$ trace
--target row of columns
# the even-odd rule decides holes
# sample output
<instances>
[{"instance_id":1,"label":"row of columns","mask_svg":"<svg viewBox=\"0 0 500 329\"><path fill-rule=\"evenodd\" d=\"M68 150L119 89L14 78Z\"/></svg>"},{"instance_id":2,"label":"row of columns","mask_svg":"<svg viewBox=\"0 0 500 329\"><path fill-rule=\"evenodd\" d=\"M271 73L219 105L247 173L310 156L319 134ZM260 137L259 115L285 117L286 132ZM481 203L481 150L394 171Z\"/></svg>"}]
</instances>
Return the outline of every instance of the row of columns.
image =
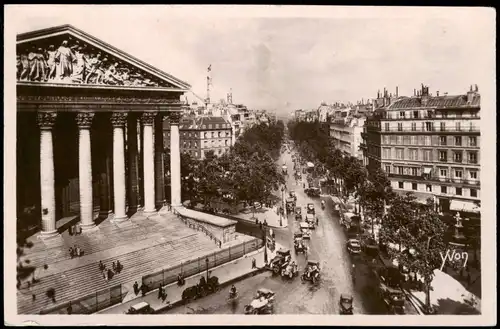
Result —
<instances>
[{"instance_id":1,"label":"row of columns","mask_svg":"<svg viewBox=\"0 0 500 329\"><path fill-rule=\"evenodd\" d=\"M111 122L113 129L113 153L112 157L113 167L114 222L128 221L126 210L126 191L128 185L129 191L129 210L136 211L138 206L137 196L139 195L137 123L135 117L130 116L125 112L112 112L111 117ZM144 215L148 217L157 213L157 207L164 206L163 142L163 113L151 112L144 112L140 117L143 127L143 143L142 147L143 157ZM40 164L42 237L49 237L57 235L55 193L53 138L52 129L56 121L57 112L37 112L37 121L40 128ZM83 231L87 231L95 227L93 215L92 169L90 128L94 117L94 112L81 112L76 114L76 121L79 131L79 185L80 207L80 224ZM169 112L171 131L170 143L171 147L171 207L181 206L181 189L179 125L180 112ZM124 130L127 123L127 134L129 174L127 186L126 184ZM154 133L153 126L159 127Z\"/></svg>"}]
</instances>

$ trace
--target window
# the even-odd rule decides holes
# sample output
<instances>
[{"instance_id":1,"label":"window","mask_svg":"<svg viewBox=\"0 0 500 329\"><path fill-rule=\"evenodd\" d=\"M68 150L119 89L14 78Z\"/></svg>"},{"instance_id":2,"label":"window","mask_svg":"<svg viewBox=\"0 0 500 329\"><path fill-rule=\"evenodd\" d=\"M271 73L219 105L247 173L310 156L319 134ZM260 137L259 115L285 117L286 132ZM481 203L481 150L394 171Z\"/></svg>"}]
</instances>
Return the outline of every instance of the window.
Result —
<instances>
[{"instance_id":1,"label":"window","mask_svg":"<svg viewBox=\"0 0 500 329\"><path fill-rule=\"evenodd\" d=\"M456 122L455 125L456 131L461 131L461 123L460 122Z\"/></svg>"},{"instance_id":2,"label":"window","mask_svg":"<svg viewBox=\"0 0 500 329\"><path fill-rule=\"evenodd\" d=\"M439 145L443 145L443 146L447 145L447 140L446 136L440 136L439 139Z\"/></svg>"},{"instance_id":3,"label":"window","mask_svg":"<svg viewBox=\"0 0 500 329\"><path fill-rule=\"evenodd\" d=\"M404 182L398 182L398 188L403 189L404 187Z\"/></svg>"},{"instance_id":4,"label":"window","mask_svg":"<svg viewBox=\"0 0 500 329\"><path fill-rule=\"evenodd\" d=\"M441 192L442 194L446 194L447 192L447 186L441 186Z\"/></svg>"},{"instance_id":5,"label":"window","mask_svg":"<svg viewBox=\"0 0 500 329\"><path fill-rule=\"evenodd\" d=\"M462 144L462 137L460 136L455 136L455 146L461 146Z\"/></svg>"},{"instance_id":6,"label":"window","mask_svg":"<svg viewBox=\"0 0 500 329\"><path fill-rule=\"evenodd\" d=\"M208 127L210 129L212 129L212 124L209 124Z\"/></svg>"},{"instance_id":7,"label":"window","mask_svg":"<svg viewBox=\"0 0 500 329\"><path fill-rule=\"evenodd\" d=\"M428 192L432 192L432 185L427 184L426 187L426 191Z\"/></svg>"},{"instance_id":8,"label":"window","mask_svg":"<svg viewBox=\"0 0 500 329\"><path fill-rule=\"evenodd\" d=\"M456 113L456 117L459 118L463 117L462 116L462 112L458 111Z\"/></svg>"},{"instance_id":9,"label":"window","mask_svg":"<svg viewBox=\"0 0 500 329\"><path fill-rule=\"evenodd\" d=\"M195 155L195 157L198 157L198 152L196 150Z\"/></svg>"},{"instance_id":10,"label":"window","mask_svg":"<svg viewBox=\"0 0 500 329\"><path fill-rule=\"evenodd\" d=\"M431 144L431 136L424 136L424 143L426 146L430 146Z\"/></svg>"},{"instance_id":11,"label":"window","mask_svg":"<svg viewBox=\"0 0 500 329\"><path fill-rule=\"evenodd\" d=\"M213 131L211 134L212 139L213 138L215 137L215 133Z\"/></svg>"},{"instance_id":12,"label":"window","mask_svg":"<svg viewBox=\"0 0 500 329\"><path fill-rule=\"evenodd\" d=\"M462 170L456 169L455 172L455 178L462 178L462 174L463 174Z\"/></svg>"},{"instance_id":13,"label":"window","mask_svg":"<svg viewBox=\"0 0 500 329\"><path fill-rule=\"evenodd\" d=\"M397 148L396 151L396 157L398 160L402 160L404 158L403 151L404 153L404 149L400 148Z\"/></svg>"},{"instance_id":14,"label":"window","mask_svg":"<svg viewBox=\"0 0 500 329\"><path fill-rule=\"evenodd\" d=\"M398 131L402 131L403 130L402 127L402 123L398 123Z\"/></svg>"},{"instance_id":15,"label":"window","mask_svg":"<svg viewBox=\"0 0 500 329\"><path fill-rule=\"evenodd\" d=\"M419 112L417 111L413 111L413 118L418 118L419 116Z\"/></svg>"},{"instance_id":16,"label":"window","mask_svg":"<svg viewBox=\"0 0 500 329\"><path fill-rule=\"evenodd\" d=\"M432 131L433 129L433 123L431 122L426 122L425 125L425 130L428 131Z\"/></svg>"},{"instance_id":17,"label":"window","mask_svg":"<svg viewBox=\"0 0 500 329\"><path fill-rule=\"evenodd\" d=\"M207 136L207 132L204 133L204 137L206 140Z\"/></svg>"},{"instance_id":18,"label":"window","mask_svg":"<svg viewBox=\"0 0 500 329\"><path fill-rule=\"evenodd\" d=\"M442 112L442 114L443 118L447 118L448 117L448 113L446 112Z\"/></svg>"},{"instance_id":19,"label":"window","mask_svg":"<svg viewBox=\"0 0 500 329\"><path fill-rule=\"evenodd\" d=\"M397 142L395 142L399 145L402 144L402 136L397 136L396 138Z\"/></svg>"},{"instance_id":20,"label":"window","mask_svg":"<svg viewBox=\"0 0 500 329\"><path fill-rule=\"evenodd\" d=\"M454 162L461 163L462 161L462 152L460 151L454 151Z\"/></svg>"},{"instance_id":21,"label":"window","mask_svg":"<svg viewBox=\"0 0 500 329\"><path fill-rule=\"evenodd\" d=\"M416 176L417 176L417 168L411 168L411 175Z\"/></svg>"},{"instance_id":22,"label":"window","mask_svg":"<svg viewBox=\"0 0 500 329\"><path fill-rule=\"evenodd\" d=\"M440 176L443 177L447 177L447 169L440 169Z\"/></svg>"},{"instance_id":23,"label":"window","mask_svg":"<svg viewBox=\"0 0 500 329\"><path fill-rule=\"evenodd\" d=\"M388 135L384 135L383 138L384 144L390 144L390 139Z\"/></svg>"},{"instance_id":24,"label":"window","mask_svg":"<svg viewBox=\"0 0 500 329\"><path fill-rule=\"evenodd\" d=\"M444 122L440 122L440 131L446 131L446 123Z\"/></svg>"},{"instance_id":25,"label":"window","mask_svg":"<svg viewBox=\"0 0 500 329\"><path fill-rule=\"evenodd\" d=\"M400 118L405 118L405 112L403 111L402 110L399 114Z\"/></svg>"},{"instance_id":26,"label":"window","mask_svg":"<svg viewBox=\"0 0 500 329\"><path fill-rule=\"evenodd\" d=\"M474 118L478 117L478 112L474 111L472 113L471 111L471 116Z\"/></svg>"},{"instance_id":27,"label":"window","mask_svg":"<svg viewBox=\"0 0 500 329\"><path fill-rule=\"evenodd\" d=\"M411 136L410 140L410 144L413 145L417 145L417 136Z\"/></svg>"},{"instance_id":28,"label":"window","mask_svg":"<svg viewBox=\"0 0 500 329\"><path fill-rule=\"evenodd\" d=\"M418 150L416 149L408 149L408 159L411 160L418 160Z\"/></svg>"},{"instance_id":29,"label":"window","mask_svg":"<svg viewBox=\"0 0 500 329\"><path fill-rule=\"evenodd\" d=\"M218 136L219 138L223 135L222 134L221 132L218 132Z\"/></svg>"},{"instance_id":30,"label":"window","mask_svg":"<svg viewBox=\"0 0 500 329\"><path fill-rule=\"evenodd\" d=\"M403 136L403 142L406 146L407 145L409 144L410 136Z\"/></svg>"},{"instance_id":31,"label":"window","mask_svg":"<svg viewBox=\"0 0 500 329\"><path fill-rule=\"evenodd\" d=\"M225 140L225 146L228 146L228 140Z\"/></svg>"},{"instance_id":32,"label":"window","mask_svg":"<svg viewBox=\"0 0 500 329\"><path fill-rule=\"evenodd\" d=\"M470 196L473 197L477 197L477 190L475 189L470 189Z\"/></svg>"},{"instance_id":33,"label":"window","mask_svg":"<svg viewBox=\"0 0 500 329\"><path fill-rule=\"evenodd\" d=\"M470 171L469 174L470 178L473 179L477 179L477 171Z\"/></svg>"},{"instance_id":34,"label":"window","mask_svg":"<svg viewBox=\"0 0 500 329\"><path fill-rule=\"evenodd\" d=\"M412 190L417 190L417 183L412 183Z\"/></svg>"},{"instance_id":35,"label":"window","mask_svg":"<svg viewBox=\"0 0 500 329\"><path fill-rule=\"evenodd\" d=\"M432 161L431 158L431 150L422 150L423 158L424 161Z\"/></svg>"},{"instance_id":36,"label":"window","mask_svg":"<svg viewBox=\"0 0 500 329\"><path fill-rule=\"evenodd\" d=\"M418 136L418 145L423 145L424 143L424 136Z\"/></svg>"},{"instance_id":37,"label":"window","mask_svg":"<svg viewBox=\"0 0 500 329\"><path fill-rule=\"evenodd\" d=\"M389 123L384 123L384 129L385 131L389 131L390 130L389 127Z\"/></svg>"},{"instance_id":38,"label":"window","mask_svg":"<svg viewBox=\"0 0 500 329\"><path fill-rule=\"evenodd\" d=\"M385 171L386 173L390 173L391 172L390 168L391 170L391 166L390 165L386 165L385 167Z\"/></svg>"},{"instance_id":39,"label":"window","mask_svg":"<svg viewBox=\"0 0 500 329\"><path fill-rule=\"evenodd\" d=\"M395 135L391 135L390 138L390 144L397 144L397 139Z\"/></svg>"},{"instance_id":40,"label":"window","mask_svg":"<svg viewBox=\"0 0 500 329\"><path fill-rule=\"evenodd\" d=\"M439 152L439 161L444 162L448 161L447 160L447 151L444 151L442 150L437 152Z\"/></svg>"},{"instance_id":41,"label":"window","mask_svg":"<svg viewBox=\"0 0 500 329\"><path fill-rule=\"evenodd\" d=\"M412 122L414 123L411 123L411 131L416 131L416 123Z\"/></svg>"},{"instance_id":42,"label":"window","mask_svg":"<svg viewBox=\"0 0 500 329\"><path fill-rule=\"evenodd\" d=\"M398 173L399 175L403 175L404 173L404 168L401 166L399 166L398 169Z\"/></svg>"},{"instance_id":43,"label":"window","mask_svg":"<svg viewBox=\"0 0 500 329\"><path fill-rule=\"evenodd\" d=\"M475 147L476 145L477 147L477 137L469 137L469 146Z\"/></svg>"},{"instance_id":44,"label":"window","mask_svg":"<svg viewBox=\"0 0 500 329\"><path fill-rule=\"evenodd\" d=\"M468 155L468 162L472 164L476 164L477 162L477 153L475 152L469 152Z\"/></svg>"},{"instance_id":45,"label":"window","mask_svg":"<svg viewBox=\"0 0 500 329\"><path fill-rule=\"evenodd\" d=\"M456 196L457 195L461 196L462 194L462 188L457 187L455 188L456 192Z\"/></svg>"},{"instance_id":46,"label":"window","mask_svg":"<svg viewBox=\"0 0 500 329\"><path fill-rule=\"evenodd\" d=\"M392 158L391 157L390 154L391 156L391 151L390 153L391 149L389 148L383 148L382 153L383 151L383 158L388 159Z\"/></svg>"},{"instance_id":47,"label":"window","mask_svg":"<svg viewBox=\"0 0 500 329\"><path fill-rule=\"evenodd\" d=\"M427 110L427 118L432 118L433 116L433 111L431 110Z\"/></svg>"}]
</instances>

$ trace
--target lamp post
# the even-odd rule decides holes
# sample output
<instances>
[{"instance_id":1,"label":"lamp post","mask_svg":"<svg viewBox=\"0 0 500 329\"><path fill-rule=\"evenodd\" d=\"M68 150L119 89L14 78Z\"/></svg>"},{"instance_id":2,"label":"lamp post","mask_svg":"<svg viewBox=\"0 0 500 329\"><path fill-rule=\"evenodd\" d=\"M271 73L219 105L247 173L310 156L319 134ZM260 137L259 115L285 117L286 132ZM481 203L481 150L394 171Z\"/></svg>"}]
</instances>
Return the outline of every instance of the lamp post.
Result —
<instances>
[{"instance_id":1,"label":"lamp post","mask_svg":"<svg viewBox=\"0 0 500 329\"><path fill-rule=\"evenodd\" d=\"M268 261L267 248L267 232L265 228L263 232L264 248L264 262L266 265Z\"/></svg>"},{"instance_id":2,"label":"lamp post","mask_svg":"<svg viewBox=\"0 0 500 329\"><path fill-rule=\"evenodd\" d=\"M283 217L286 213L286 207L284 195L285 188L283 185L281 189L282 193L282 197L283 213ZM282 226L282 215L280 212L280 226Z\"/></svg>"},{"instance_id":3,"label":"lamp post","mask_svg":"<svg viewBox=\"0 0 500 329\"><path fill-rule=\"evenodd\" d=\"M206 263L206 280L208 283L209 273L209 261L208 257L205 259Z\"/></svg>"}]
</instances>

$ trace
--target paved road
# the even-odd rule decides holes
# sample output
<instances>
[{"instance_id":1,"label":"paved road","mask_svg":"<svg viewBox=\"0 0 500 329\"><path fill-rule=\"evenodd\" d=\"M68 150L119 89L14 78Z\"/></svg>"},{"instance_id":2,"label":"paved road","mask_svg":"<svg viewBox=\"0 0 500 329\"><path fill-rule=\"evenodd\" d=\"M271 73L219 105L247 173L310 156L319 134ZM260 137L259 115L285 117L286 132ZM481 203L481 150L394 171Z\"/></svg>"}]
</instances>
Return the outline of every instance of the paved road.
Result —
<instances>
[{"instance_id":1,"label":"paved road","mask_svg":"<svg viewBox=\"0 0 500 329\"><path fill-rule=\"evenodd\" d=\"M338 302L341 293L351 293L354 297L354 314L386 314L386 309L375 294L373 278L369 269L360 258L352 258L345 249L345 234L339 223L338 216L333 214L333 201L329 198L324 198L326 205L326 210L321 210L321 198L311 199L303 193L302 183L296 184L293 178L293 165L290 154L284 153L279 161L280 166L285 161L289 169L289 174L287 184L288 190L295 190L297 194L297 205L303 207L312 202L320 219L319 225L313 233L310 243L309 259L315 259L320 261L322 278L319 284L313 285L309 282L303 282L297 277L290 281L266 272L237 283L236 286L240 293L239 301L235 304L227 301L229 287L215 294L191 303L186 306L177 307L166 312L172 314L178 313L205 314L243 314L243 307L251 301L252 296L259 287L265 287L276 292L275 314L339 314ZM288 229L272 229L275 233L277 242L290 249L293 244L293 234L298 228L298 222L290 215ZM240 222L237 227L238 231L254 235L259 235L259 228L256 224ZM306 262L304 254L295 255L291 253L302 270ZM351 273L352 262L356 263L356 278L354 282Z\"/></svg>"}]
</instances>

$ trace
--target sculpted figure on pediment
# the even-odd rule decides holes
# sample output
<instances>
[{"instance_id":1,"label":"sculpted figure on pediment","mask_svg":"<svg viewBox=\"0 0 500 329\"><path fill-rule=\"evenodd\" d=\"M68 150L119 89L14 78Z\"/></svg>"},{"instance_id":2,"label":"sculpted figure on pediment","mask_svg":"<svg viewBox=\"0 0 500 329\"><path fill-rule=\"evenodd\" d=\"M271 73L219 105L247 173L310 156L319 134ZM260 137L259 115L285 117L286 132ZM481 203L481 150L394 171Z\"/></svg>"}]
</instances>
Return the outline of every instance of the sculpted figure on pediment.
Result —
<instances>
[{"instance_id":1,"label":"sculpted figure on pediment","mask_svg":"<svg viewBox=\"0 0 500 329\"><path fill-rule=\"evenodd\" d=\"M69 37L61 41L60 46L56 49L57 40L52 40L50 46L46 39L45 44L20 46L18 50L16 67L17 71L17 80L22 81L43 81L61 83L90 84L141 87L159 87L160 83L137 68L121 61L116 58L77 40ZM167 82L161 84L167 86Z\"/></svg>"}]
</instances>

